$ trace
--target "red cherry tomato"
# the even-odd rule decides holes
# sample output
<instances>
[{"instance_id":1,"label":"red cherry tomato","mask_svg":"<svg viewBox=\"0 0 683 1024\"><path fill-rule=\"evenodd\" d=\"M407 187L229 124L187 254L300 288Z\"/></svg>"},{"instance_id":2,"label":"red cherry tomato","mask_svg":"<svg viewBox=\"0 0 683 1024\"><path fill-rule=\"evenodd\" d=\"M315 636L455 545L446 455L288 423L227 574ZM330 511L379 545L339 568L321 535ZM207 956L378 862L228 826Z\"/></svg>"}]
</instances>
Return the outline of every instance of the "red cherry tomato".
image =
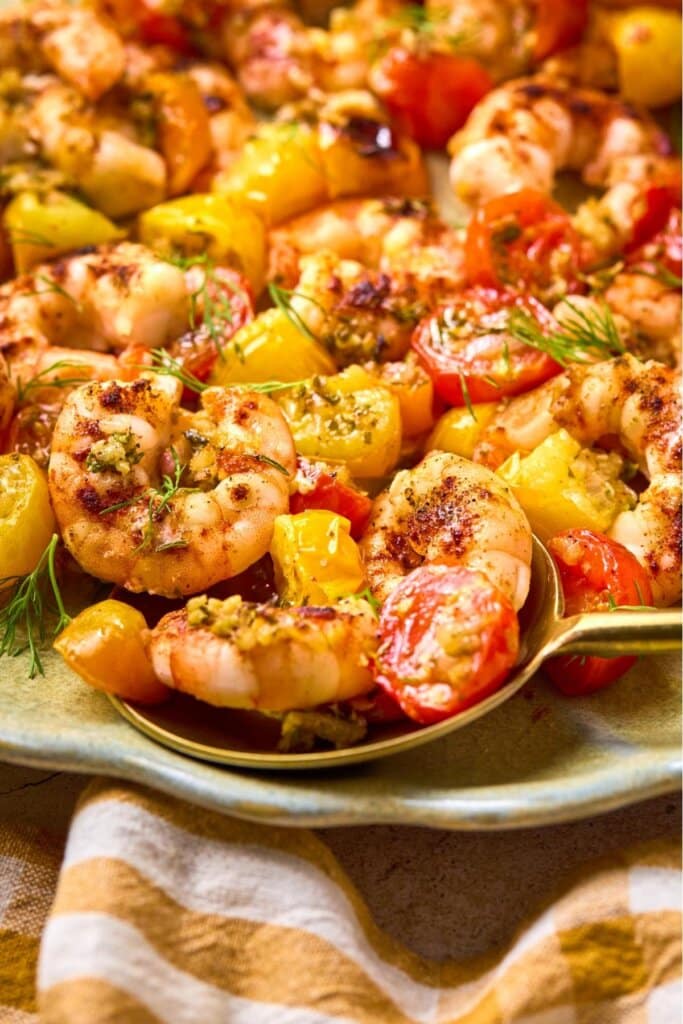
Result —
<instances>
[{"instance_id":1,"label":"red cherry tomato","mask_svg":"<svg viewBox=\"0 0 683 1024\"><path fill-rule=\"evenodd\" d=\"M302 457L297 458L298 473L310 484L311 489L293 494L290 499L290 513L295 514L311 509L321 509L333 512L348 519L351 524L351 536L358 540L363 534L371 513L372 503L369 497L355 488L342 482L332 473Z\"/></svg>"},{"instance_id":2,"label":"red cherry tomato","mask_svg":"<svg viewBox=\"0 0 683 1024\"><path fill-rule=\"evenodd\" d=\"M198 53L192 41L188 27L176 18L159 11L151 11L144 8L140 15L138 30L142 42L148 45L164 45L184 56L194 56Z\"/></svg>"},{"instance_id":3,"label":"red cherry tomato","mask_svg":"<svg viewBox=\"0 0 683 1024\"><path fill-rule=\"evenodd\" d=\"M637 247L628 246L626 252L626 263L628 267L636 267L655 276L662 275L663 270L680 278L682 274L683 258L682 217L680 208L669 207L664 225ZM679 282L672 282L672 286L677 287Z\"/></svg>"},{"instance_id":4,"label":"red cherry tomato","mask_svg":"<svg viewBox=\"0 0 683 1024\"><path fill-rule=\"evenodd\" d=\"M371 72L371 84L373 89L384 102L396 123L423 147L437 149L443 148L451 135L462 126L473 108L493 86L493 81L487 71L473 58L441 53L419 54L396 45L377 61Z\"/></svg>"},{"instance_id":5,"label":"red cherry tomato","mask_svg":"<svg viewBox=\"0 0 683 1024\"><path fill-rule=\"evenodd\" d=\"M469 283L492 287L508 286L541 295L549 289L564 294L582 289L579 279L581 241L566 211L542 192L526 188L517 192L495 197L479 207L469 222L465 244L465 268Z\"/></svg>"},{"instance_id":6,"label":"red cherry tomato","mask_svg":"<svg viewBox=\"0 0 683 1024\"><path fill-rule=\"evenodd\" d=\"M430 564L414 570L399 583L381 609L379 631L380 643L376 665L377 681L394 698L409 717L423 724L432 723L451 716L480 701L499 688L515 661L518 653L519 633L517 617L510 602L483 574L458 566Z\"/></svg>"},{"instance_id":7,"label":"red cherry tomato","mask_svg":"<svg viewBox=\"0 0 683 1024\"><path fill-rule=\"evenodd\" d=\"M538 0L536 15L536 28L534 50L534 60L541 61L553 54L576 44L580 41L588 21L588 0Z\"/></svg>"},{"instance_id":8,"label":"red cherry tomato","mask_svg":"<svg viewBox=\"0 0 683 1024\"><path fill-rule=\"evenodd\" d=\"M405 720L406 716L400 706L390 694L379 686L369 693L352 699L348 703L352 710L363 716L370 723L380 725Z\"/></svg>"},{"instance_id":9,"label":"red cherry tomato","mask_svg":"<svg viewBox=\"0 0 683 1024\"><path fill-rule=\"evenodd\" d=\"M472 288L448 301L417 326L411 341L420 361L432 378L436 393L450 405L461 406L470 403L489 402L528 391L559 372L561 368L549 355L512 337L505 329L512 309L520 309L530 314L550 332L555 322L538 300L514 292L480 288Z\"/></svg>"},{"instance_id":10,"label":"red cherry tomato","mask_svg":"<svg viewBox=\"0 0 683 1024\"><path fill-rule=\"evenodd\" d=\"M647 572L629 550L606 536L586 529L566 530L552 538L548 545L558 567L565 601L565 615L574 615L582 612L605 611L616 605L652 605L652 592ZM609 685L630 669L637 659L631 656L604 658L596 656L561 655L546 661L543 669L562 693L570 696L590 694Z\"/></svg>"}]
</instances>

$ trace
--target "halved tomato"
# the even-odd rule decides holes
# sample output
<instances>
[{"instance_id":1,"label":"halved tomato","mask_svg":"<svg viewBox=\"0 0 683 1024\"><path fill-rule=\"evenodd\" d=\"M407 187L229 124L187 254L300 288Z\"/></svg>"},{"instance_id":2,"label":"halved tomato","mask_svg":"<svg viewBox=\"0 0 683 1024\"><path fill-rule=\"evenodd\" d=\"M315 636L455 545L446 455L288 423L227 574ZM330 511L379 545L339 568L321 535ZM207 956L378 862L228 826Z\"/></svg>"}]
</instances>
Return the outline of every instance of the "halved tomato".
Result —
<instances>
[{"instance_id":1,"label":"halved tomato","mask_svg":"<svg viewBox=\"0 0 683 1024\"><path fill-rule=\"evenodd\" d=\"M496 197L478 207L468 225L465 246L465 268L469 284L491 287L509 287L532 292L540 297L552 296L558 298L565 294L584 290L579 277L581 240L565 210L542 192L526 188L516 192Z\"/></svg>"},{"instance_id":2,"label":"halved tomato","mask_svg":"<svg viewBox=\"0 0 683 1024\"><path fill-rule=\"evenodd\" d=\"M418 568L403 578L382 607L379 628L380 643L376 664L376 680L398 703L407 716L423 724L432 723L451 716L480 701L500 687L517 657L519 642L518 620L510 601L481 573L458 566L431 564Z\"/></svg>"},{"instance_id":3,"label":"halved tomato","mask_svg":"<svg viewBox=\"0 0 683 1024\"><path fill-rule=\"evenodd\" d=\"M413 52L402 46L394 46L374 64L370 73L370 86L383 101L398 125L423 147L437 149L444 147L451 135L464 124L469 114L483 96L490 91L494 83L489 73L473 58L454 54Z\"/></svg>"},{"instance_id":4,"label":"halved tomato","mask_svg":"<svg viewBox=\"0 0 683 1024\"><path fill-rule=\"evenodd\" d=\"M565 615L574 615L583 612L605 611L623 605L653 605L652 592L647 572L628 549L605 535L584 529L562 531L549 541L548 547L557 564L565 601ZM544 670L559 690L569 696L585 695L606 687L630 669L638 658L631 656L608 658L580 655L560 655L545 662Z\"/></svg>"},{"instance_id":5,"label":"halved tomato","mask_svg":"<svg viewBox=\"0 0 683 1024\"><path fill-rule=\"evenodd\" d=\"M316 463L299 456L297 460L297 477L302 478L306 486L290 496L290 513L295 514L309 510L327 510L348 519L351 525L350 532L354 539L360 539L369 519L372 507L371 498L348 483L343 482L333 470L327 470L323 464Z\"/></svg>"},{"instance_id":6,"label":"halved tomato","mask_svg":"<svg viewBox=\"0 0 683 1024\"><path fill-rule=\"evenodd\" d=\"M530 390L559 372L561 368L547 353L518 341L507 330L511 310L520 309L532 315L541 326L549 331L556 325L553 318L537 300L515 292L481 288L471 288L445 303L416 327L411 343L421 362L433 380L436 393L453 407L495 401Z\"/></svg>"}]
</instances>

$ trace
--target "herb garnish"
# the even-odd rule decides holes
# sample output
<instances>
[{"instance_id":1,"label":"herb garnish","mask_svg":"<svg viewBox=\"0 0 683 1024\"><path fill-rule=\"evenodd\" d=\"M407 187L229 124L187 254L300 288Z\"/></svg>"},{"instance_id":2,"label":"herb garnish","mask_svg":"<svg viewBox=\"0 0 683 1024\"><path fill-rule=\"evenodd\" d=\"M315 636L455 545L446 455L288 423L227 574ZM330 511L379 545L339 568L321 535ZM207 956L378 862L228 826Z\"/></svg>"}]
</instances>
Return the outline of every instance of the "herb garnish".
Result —
<instances>
[{"instance_id":1,"label":"herb garnish","mask_svg":"<svg viewBox=\"0 0 683 1024\"><path fill-rule=\"evenodd\" d=\"M59 620L50 634L53 638L72 621L65 609L55 571L55 551L60 538L54 533L31 574L0 579L0 596L11 595L0 611L0 656L17 656L28 650L30 654L29 678L34 678L38 674L45 675L39 651L44 647L48 639L46 615L51 609L45 607L45 591L49 586Z\"/></svg>"},{"instance_id":2,"label":"herb garnish","mask_svg":"<svg viewBox=\"0 0 683 1024\"><path fill-rule=\"evenodd\" d=\"M268 292L276 307L282 312L298 331L317 343L318 339L292 305L291 299L298 296L315 305L319 305L316 301L301 293L280 287L271 281L268 285Z\"/></svg>"},{"instance_id":3,"label":"herb garnish","mask_svg":"<svg viewBox=\"0 0 683 1024\"><path fill-rule=\"evenodd\" d=\"M164 257L166 261L182 270L187 270L199 265L203 270L202 281L194 292L189 295L190 305L189 319L191 329L205 328L216 346L220 359L224 358L222 343L223 328L226 324L233 325L234 317L230 297L239 293L240 289L231 283L220 278L216 273L216 264L206 253L187 255L173 253Z\"/></svg>"},{"instance_id":4,"label":"herb garnish","mask_svg":"<svg viewBox=\"0 0 683 1024\"><path fill-rule=\"evenodd\" d=\"M562 367L572 362L590 362L592 356L603 358L624 353L625 349L610 310L606 306L601 310L586 312L565 300L572 311L573 317L565 320L556 331L545 334L534 316L520 308L512 310L508 323L509 333L519 341L546 353Z\"/></svg>"},{"instance_id":5,"label":"herb garnish","mask_svg":"<svg viewBox=\"0 0 683 1024\"><path fill-rule=\"evenodd\" d=\"M56 370L70 367L75 368L83 368L86 364L71 360L65 359L57 361L30 378L24 383L21 378L17 378L17 400L19 404L25 403L27 394L31 391L44 386L62 388L80 385L91 381L91 377L59 377L52 380L46 380L47 375Z\"/></svg>"}]
</instances>

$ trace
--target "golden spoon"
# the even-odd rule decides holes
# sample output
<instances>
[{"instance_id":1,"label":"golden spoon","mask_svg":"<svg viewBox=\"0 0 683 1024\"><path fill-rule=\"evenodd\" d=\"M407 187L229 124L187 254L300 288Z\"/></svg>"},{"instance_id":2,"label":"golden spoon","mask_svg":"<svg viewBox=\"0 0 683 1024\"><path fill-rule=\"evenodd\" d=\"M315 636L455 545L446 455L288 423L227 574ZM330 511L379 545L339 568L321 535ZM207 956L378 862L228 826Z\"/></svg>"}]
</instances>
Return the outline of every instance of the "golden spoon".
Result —
<instances>
[{"instance_id":1,"label":"golden spoon","mask_svg":"<svg viewBox=\"0 0 683 1024\"><path fill-rule=\"evenodd\" d=\"M520 615L521 641L516 670L497 692L470 708L434 725L422 726L407 721L371 729L363 743L346 748L305 753L278 753L274 749L278 731L273 722L253 713L218 709L181 695L174 696L168 703L152 707L135 706L116 698L110 698L121 714L140 730L162 744L184 754L209 761L256 769L301 770L353 764L394 754L437 739L471 723L514 695L538 670L545 659L555 653L594 654L606 656L661 653L680 649L683 624L682 610L622 610L582 614L564 619L562 591L555 563L541 541L534 537L530 592Z\"/></svg>"}]
</instances>

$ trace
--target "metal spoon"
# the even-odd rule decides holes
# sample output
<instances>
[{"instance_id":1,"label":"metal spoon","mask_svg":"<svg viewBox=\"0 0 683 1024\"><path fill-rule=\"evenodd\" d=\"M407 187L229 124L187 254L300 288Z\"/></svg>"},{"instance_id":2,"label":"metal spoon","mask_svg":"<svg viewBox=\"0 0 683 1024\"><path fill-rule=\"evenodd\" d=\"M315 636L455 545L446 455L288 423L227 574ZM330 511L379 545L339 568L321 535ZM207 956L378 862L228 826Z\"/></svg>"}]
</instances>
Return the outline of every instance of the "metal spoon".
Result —
<instances>
[{"instance_id":1,"label":"metal spoon","mask_svg":"<svg viewBox=\"0 0 683 1024\"><path fill-rule=\"evenodd\" d=\"M278 729L262 716L253 713L218 709L178 694L167 703L150 708L132 705L112 696L114 705L133 725L163 745L199 759L255 769L278 770L318 769L367 761L397 753L444 736L475 721L511 697L535 674L545 659L556 652L607 655L659 653L681 649L683 618L681 610L622 610L563 617L562 589L554 562L543 544L534 536L530 594L520 614L521 644L516 669L500 690L478 704L437 724L421 727L411 722L372 728L363 743L347 748L309 753L277 753L274 749Z\"/></svg>"}]
</instances>

